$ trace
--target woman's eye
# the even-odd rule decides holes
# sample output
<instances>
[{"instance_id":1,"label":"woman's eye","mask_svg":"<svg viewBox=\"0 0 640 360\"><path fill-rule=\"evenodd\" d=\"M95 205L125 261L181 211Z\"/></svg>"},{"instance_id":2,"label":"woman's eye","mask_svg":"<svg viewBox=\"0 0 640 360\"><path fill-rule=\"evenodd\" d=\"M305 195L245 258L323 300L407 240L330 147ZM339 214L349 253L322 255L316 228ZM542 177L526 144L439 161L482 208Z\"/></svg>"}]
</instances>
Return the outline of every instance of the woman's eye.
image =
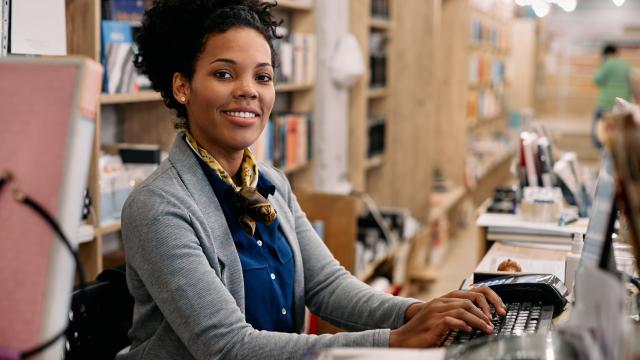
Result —
<instances>
[{"instance_id":1,"label":"woman's eye","mask_svg":"<svg viewBox=\"0 0 640 360\"><path fill-rule=\"evenodd\" d=\"M227 71L218 71L214 73L214 75L215 77L221 79L226 79L231 78L231 73Z\"/></svg>"},{"instance_id":2,"label":"woman's eye","mask_svg":"<svg viewBox=\"0 0 640 360\"><path fill-rule=\"evenodd\" d=\"M268 82L272 81L272 77L271 76L266 74L262 74L257 76L257 80L261 82Z\"/></svg>"}]
</instances>

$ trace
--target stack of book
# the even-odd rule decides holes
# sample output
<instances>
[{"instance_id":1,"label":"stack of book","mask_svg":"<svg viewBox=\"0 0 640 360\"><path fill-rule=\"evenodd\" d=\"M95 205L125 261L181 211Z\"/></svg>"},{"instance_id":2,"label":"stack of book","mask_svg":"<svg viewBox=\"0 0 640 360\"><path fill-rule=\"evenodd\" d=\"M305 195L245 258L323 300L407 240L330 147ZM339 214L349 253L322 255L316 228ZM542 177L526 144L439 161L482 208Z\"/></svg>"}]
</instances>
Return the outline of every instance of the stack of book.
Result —
<instances>
[{"instance_id":1,"label":"stack of book","mask_svg":"<svg viewBox=\"0 0 640 360\"><path fill-rule=\"evenodd\" d=\"M585 234L588 222L588 218L582 218L572 224L561 226L554 222L535 222L522 220L518 215L506 214L484 213L478 219L476 223L477 227L487 227L487 233L486 239L490 241L507 241L522 242L545 243L553 243L570 245L573 238L573 234L578 233Z\"/></svg>"},{"instance_id":2,"label":"stack of book","mask_svg":"<svg viewBox=\"0 0 640 360\"><path fill-rule=\"evenodd\" d=\"M127 93L136 92L150 86L148 79L138 73L133 63L136 46L134 41L135 33L139 30L146 3L141 0L104 0L102 4L102 21L101 25L102 43L101 61L105 69L104 77L103 92L111 94L116 93Z\"/></svg>"},{"instance_id":3,"label":"stack of book","mask_svg":"<svg viewBox=\"0 0 640 360\"><path fill-rule=\"evenodd\" d=\"M276 81L279 83L288 83L301 84L314 81L316 70L316 41L315 34L309 33L291 33L283 38L274 40L274 49L278 52L280 59L280 67L276 68ZM282 33L286 33L287 29L281 29Z\"/></svg>"},{"instance_id":4,"label":"stack of book","mask_svg":"<svg viewBox=\"0 0 640 360\"><path fill-rule=\"evenodd\" d=\"M369 86L373 88L386 86L387 78L387 51L386 47L387 39L387 35L382 32L372 32L369 39L370 59L370 82Z\"/></svg>"},{"instance_id":5,"label":"stack of book","mask_svg":"<svg viewBox=\"0 0 640 360\"><path fill-rule=\"evenodd\" d=\"M383 154L385 149L385 119L381 117L379 118L370 118L368 121L368 138L367 157L373 157L377 155Z\"/></svg>"},{"instance_id":6,"label":"stack of book","mask_svg":"<svg viewBox=\"0 0 640 360\"><path fill-rule=\"evenodd\" d=\"M263 132L256 142L252 146L252 150L257 160L283 168L289 168L299 166L308 162L312 157L312 149L311 142L312 132L311 113L282 113L276 115L267 124Z\"/></svg>"},{"instance_id":7,"label":"stack of book","mask_svg":"<svg viewBox=\"0 0 640 360\"><path fill-rule=\"evenodd\" d=\"M371 17L374 18L389 19L390 15L389 8L389 0L372 0L371 3Z\"/></svg>"}]
</instances>

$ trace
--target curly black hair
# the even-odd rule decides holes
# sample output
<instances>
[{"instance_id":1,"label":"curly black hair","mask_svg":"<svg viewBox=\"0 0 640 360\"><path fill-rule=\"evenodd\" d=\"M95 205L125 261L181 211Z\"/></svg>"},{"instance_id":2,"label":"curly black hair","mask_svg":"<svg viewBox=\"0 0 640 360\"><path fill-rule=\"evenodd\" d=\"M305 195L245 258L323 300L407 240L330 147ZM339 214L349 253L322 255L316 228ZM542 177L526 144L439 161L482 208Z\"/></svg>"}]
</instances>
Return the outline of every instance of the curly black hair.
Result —
<instances>
[{"instance_id":1,"label":"curly black hair","mask_svg":"<svg viewBox=\"0 0 640 360\"><path fill-rule=\"evenodd\" d=\"M277 66L277 56L273 46L273 40L279 38L275 29L282 23L275 20L270 11L277 4L258 0L155 0L152 7L145 12L141 29L136 38L138 49L134 62L139 71L148 76L154 89L160 93L166 106L176 111L178 120L174 126L178 129L188 129L188 120L186 107L175 99L173 93L173 76L177 71L190 81L193 77L197 60L204 50L208 37L213 34L219 34L236 27L245 27L254 29L260 33L268 43L271 50L271 59L273 66Z\"/></svg>"}]
</instances>

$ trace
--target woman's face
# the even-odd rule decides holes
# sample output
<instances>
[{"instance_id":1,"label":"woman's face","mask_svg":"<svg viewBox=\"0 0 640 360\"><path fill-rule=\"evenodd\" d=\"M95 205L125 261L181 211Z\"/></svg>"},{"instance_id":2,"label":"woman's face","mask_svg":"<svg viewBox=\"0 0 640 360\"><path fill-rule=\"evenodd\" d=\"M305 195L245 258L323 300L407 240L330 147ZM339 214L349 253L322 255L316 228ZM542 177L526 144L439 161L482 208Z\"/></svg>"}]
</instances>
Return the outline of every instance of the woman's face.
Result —
<instances>
[{"instance_id":1,"label":"woman's face","mask_svg":"<svg viewBox=\"0 0 640 360\"><path fill-rule=\"evenodd\" d=\"M203 52L196 62L192 80L182 84L189 121L189 130L201 146L214 154L227 154L241 151L255 142L267 123L275 100L274 71L271 61L271 51L267 42L261 34L250 28L238 27L219 34L209 36ZM174 76L174 92L178 93L177 100L182 101L180 92L176 90L176 82Z\"/></svg>"}]
</instances>

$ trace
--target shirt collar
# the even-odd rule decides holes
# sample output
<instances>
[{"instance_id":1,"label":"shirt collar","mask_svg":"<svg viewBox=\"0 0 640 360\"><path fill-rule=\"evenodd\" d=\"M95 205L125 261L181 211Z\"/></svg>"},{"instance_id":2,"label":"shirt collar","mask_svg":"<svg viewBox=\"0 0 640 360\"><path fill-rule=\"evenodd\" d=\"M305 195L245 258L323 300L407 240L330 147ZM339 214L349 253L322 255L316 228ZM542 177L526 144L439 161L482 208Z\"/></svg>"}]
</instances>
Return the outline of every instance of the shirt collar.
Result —
<instances>
[{"instance_id":1,"label":"shirt collar","mask_svg":"<svg viewBox=\"0 0 640 360\"><path fill-rule=\"evenodd\" d=\"M228 189L232 189L230 185L223 181L211 167L198 156L192 149L192 153L196 158L208 179L213 189L216 194L224 194ZM270 195L274 194L276 189L272 182L268 179L261 173L259 173L258 180L256 187L258 192L264 197L266 198Z\"/></svg>"}]
</instances>

